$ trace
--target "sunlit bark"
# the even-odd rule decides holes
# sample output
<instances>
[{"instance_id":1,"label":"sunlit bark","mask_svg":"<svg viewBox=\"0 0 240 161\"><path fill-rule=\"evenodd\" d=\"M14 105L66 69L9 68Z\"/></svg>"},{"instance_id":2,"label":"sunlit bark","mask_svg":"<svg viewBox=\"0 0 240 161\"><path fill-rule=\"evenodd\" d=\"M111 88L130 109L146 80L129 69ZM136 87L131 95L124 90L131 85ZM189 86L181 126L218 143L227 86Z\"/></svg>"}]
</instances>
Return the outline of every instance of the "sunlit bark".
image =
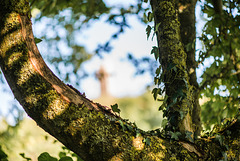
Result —
<instances>
[{"instance_id":1,"label":"sunlit bark","mask_svg":"<svg viewBox=\"0 0 240 161\"><path fill-rule=\"evenodd\" d=\"M223 159L221 151L222 147L212 138L197 140L195 144L184 141L174 141L164 137L157 131L145 132L139 129L133 124L122 119L109 108L93 102L85 97L79 92L70 86L66 85L54 75L44 62L35 44L31 26L29 5L27 0L2 0L0 3L0 63L1 69L14 95L19 102L30 117L35 120L38 125L53 136L78 155L85 160L97 161L106 160L172 160ZM231 133L231 137L237 137L233 142L229 139L228 143L229 151L239 159L239 132L235 130L235 133ZM231 127L238 127L239 123L236 121Z\"/></svg>"}]
</instances>

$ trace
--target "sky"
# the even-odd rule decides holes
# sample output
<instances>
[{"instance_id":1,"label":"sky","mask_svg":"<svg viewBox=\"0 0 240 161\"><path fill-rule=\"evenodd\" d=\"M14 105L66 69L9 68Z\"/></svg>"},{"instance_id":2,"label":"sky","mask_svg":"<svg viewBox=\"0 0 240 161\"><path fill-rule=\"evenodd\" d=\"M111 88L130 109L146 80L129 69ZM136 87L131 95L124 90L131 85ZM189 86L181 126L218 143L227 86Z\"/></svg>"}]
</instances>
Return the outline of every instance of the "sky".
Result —
<instances>
[{"instance_id":1,"label":"sky","mask_svg":"<svg viewBox=\"0 0 240 161\"><path fill-rule=\"evenodd\" d=\"M124 34L119 37L119 39L113 41L113 45L114 47L111 54L104 54L104 59L98 58L100 57L95 57L91 60L84 64L83 68L90 72L94 72L100 68L100 66L103 66L110 76L109 79L109 92L114 96L118 97L138 95L144 91L147 84L151 83L152 79L148 73L142 76L134 76L135 70L134 66L127 60L127 54L132 53L135 57L139 58L145 56L151 56L150 53L152 48L156 43L156 41L147 40L145 29L146 26L142 24L137 20L132 17L129 22L132 24L131 28L126 30ZM97 94L95 89L88 86L89 83L95 87L99 88L99 82L94 79L95 78L90 77L82 82L83 91L88 95L93 98L99 97L99 91ZM96 35L96 37L101 39L105 34L108 30L106 24L98 23L94 27L90 29L85 33L86 35L91 34ZM91 43L95 41L98 42L98 40L94 40L94 37L89 37L84 41L87 42L87 46L92 46L91 49L95 49L94 45L98 43Z\"/></svg>"},{"instance_id":2,"label":"sky","mask_svg":"<svg viewBox=\"0 0 240 161\"><path fill-rule=\"evenodd\" d=\"M145 74L141 76L134 76L135 70L134 66L130 62L126 60L126 55L129 53L133 54L135 57L139 58L145 56L153 56L150 54L152 47L156 45L156 40L152 41L151 39L147 40L146 31L145 33L146 24L141 23L134 17L130 17L129 21L132 28L127 29L124 34L120 35L118 39L114 40L112 43L114 47L111 54L104 54L104 59L98 58L100 57L95 57L89 61L88 61L83 64L83 68L91 74L93 75L102 65L110 76L108 82L108 90L111 95L117 97L134 96L142 94L146 90L146 85L151 84L153 80L149 74ZM84 43L89 51L94 51L99 43L103 43L107 41L114 32L114 28L104 23L104 20L99 22L95 22L89 29L84 30L83 34L79 36L79 40L77 41ZM100 84L95 77L88 77L80 82L81 86L80 92L85 92L88 98L94 99L100 96ZM6 115L8 110L9 106L14 99L12 93L2 92L1 88L4 88L0 86L0 98L1 106L0 115ZM122 0L108 0L106 4L113 5L117 5L123 2L126 4L134 1ZM203 23L199 20L201 19L197 13L197 19L198 30L203 27ZM204 67L200 67L199 75ZM40 47L40 52L46 50ZM201 9L197 6L197 10ZM33 28L37 26L33 26Z\"/></svg>"}]
</instances>

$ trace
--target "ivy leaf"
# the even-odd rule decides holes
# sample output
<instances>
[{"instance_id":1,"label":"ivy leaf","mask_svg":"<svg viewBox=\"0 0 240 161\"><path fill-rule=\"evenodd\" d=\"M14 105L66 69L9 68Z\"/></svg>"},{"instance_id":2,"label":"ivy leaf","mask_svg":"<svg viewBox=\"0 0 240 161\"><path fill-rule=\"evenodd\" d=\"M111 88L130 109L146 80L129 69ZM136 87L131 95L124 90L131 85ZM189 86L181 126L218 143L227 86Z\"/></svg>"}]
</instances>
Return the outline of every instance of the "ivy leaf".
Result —
<instances>
[{"instance_id":1,"label":"ivy leaf","mask_svg":"<svg viewBox=\"0 0 240 161\"><path fill-rule=\"evenodd\" d=\"M43 40L35 37L34 36L34 40L36 44L41 42Z\"/></svg>"},{"instance_id":2,"label":"ivy leaf","mask_svg":"<svg viewBox=\"0 0 240 161\"><path fill-rule=\"evenodd\" d=\"M168 104L167 109L168 109L177 103L177 99L178 95L176 94L174 94L172 98L172 103Z\"/></svg>"},{"instance_id":3,"label":"ivy leaf","mask_svg":"<svg viewBox=\"0 0 240 161\"><path fill-rule=\"evenodd\" d=\"M59 161L73 161L73 159L71 157L67 156L66 157L62 157Z\"/></svg>"},{"instance_id":4,"label":"ivy leaf","mask_svg":"<svg viewBox=\"0 0 240 161\"><path fill-rule=\"evenodd\" d=\"M168 63L167 67L167 71L169 71L175 67L177 65L173 63ZM176 70L175 68L174 71Z\"/></svg>"},{"instance_id":5,"label":"ivy leaf","mask_svg":"<svg viewBox=\"0 0 240 161\"><path fill-rule=\"evenodd\" d=\"M161 125L163 128L163 129L167 126L168 120L167 119L163 119Z\"/></svg>"},{"instance_id":6,"label":"ivy leaf","mask_svg":"<svg viewBox=\"0 0 240 161\"><path fill-rule=\"evenodd\" d=\"M228 157L226 152L222 152L223 160L219 160L222 161L228 161Z\"/></svg>"},{"instance_id":7,"label":"ivy leaf","mask_svg":"<svg viewBox=\"0 0 240 161\"><path fill-rule=\"evenodd\" d=\"M149 138L144 138L143 142L147 143L146 144L146 145L150 145L151 139Z\"/></svg>"},{"instance_id":8,"label":"ivy leaf","mask_svg":"<svg viewBox=\"0 0 240 161\"><path fill-rule=\"evenodd\" d=\"M192 46L193 43L191 42L187 44L186 47L186 51L188 52L193 49Z\"/></svg>"},{"instance_id":9,"label":"ivy leaf","mask_svg":"<svg viewBox=\"0 0 240 161\"><path fill-rule=\"evenodd\" d=\"M126 125L126 126L129 131L133 131L133 127L131 125L127 124Z\"/></svg>"},{"instance_id":10,"label":"ivy leaf","mask_svg":"<svg viewBox=\"0 0 240 161\"><path fill-rule=\"evenodd\" d=\"M223 145L224 137L224 136L218 134L217 136L216 134L216 138L215 136L216 140L218 140L221 146Z\"/></svg>"},{"instance_id":11,"label":"ivy leaf","mask_svg":"<svg viewBox=\"0 0 240 161\"><path fill-rule=\"evenodd\" d=\"M25 156L25 153L20 153L20 156L23 156L21 157L27 160L27 161L31 161L32 159L28 157Z\"/></svg>"},{"instance_id":12,"label":"ivy leaf","mask_svg":"<svg viewBox=\"0 0 240 161\"><path fill-rule=\"evenodd\" d=\"M159 111L164 109L165 108L167 103L166 102L168 98L168 97L169 96L165 95L162 105L160 106L158 110L159 110Z\"/></svg>"},{"instance_id":13,"label":"ivy leaf","mask_svg":"<svg viewBox=\"0 0 240 161\"><path fill-rule=\"evenodd\" d=\"M150 12L148 12L148 14L147 18L149 22L151 22L153 18L153 14Z\"/></svg>"},{"instance_id":14,"label":"ivy leaf","mask_svg":"<svg viewBox=\"0 0 240 161\"><path fill-rule=\"evenodd\" d=\"M57 158L55 158L49 155L49 153L45 152L39 155L41 156L38 157L38 161L57 161Z\"/></svg>"},{"instance_id":15,"label":"ivy leaf","mask_svg":"<svg viewBox=\"0 0 240 161\"><path fill-rule=\"evenodd\" d=\"M73 158L74 156L77 160L78 161L85 161L81 159L77 154L73 153L72 156Z\"/></svg>"},{"instance_id":16,"label":"ivy leaf","mask_svg":"<svg viewBox=\"0 0 240 161\"><path fill-rule=\"evenodd\" d=\"M160 88L154 88L152 91L152 93L155 101L156 100L159 93L161 96L161 92L162 92Z\"/></svg>"},{"instance_id":17,"label":"ivy leaf","mask_svg":"<svg viewBox=\"0 0 240 161\"><path fill-rule=\"evenodd\" d=\"M8 156L7 155L2 149L1 144L0 147L0 157L2 160L0 161L4 160L2 161L6 161L3 159L7 159L5 160L7 161Z\"/></svg>"},{"instance_id":18,"label":"ivy leaf","mask_svg":"<svg viewBox=\"0 0 240 161\"><path fill-rule=\"evenodd\" d=\"M142 136L141 135L141 134L139 130L137 128L136 133L136 137Z\"/></svg>"},{"instance_id":19,"label":"ivy leaf","mask_svg":"<svg viewBox=\"0 0 240 161\"><path fill-rule=\"evenodd\" d=\"M158 23L155 28L155 34L157 32L159 27L161 23Z\"/></svg>"},{"instance_id":20,"label":"ivy leaf","mask_svg":"<svg viewBox=\"0 0 240 161\"><path fill-rule=\"evenodd\" d=\"M158 47L154 46L153 45L151 52L151 54L154 54L156 60L157 60L159 56L159 52Z\"/></svg>"},{"instance_id":21,"label":"ivy leaf","mask_svg":"<svg viewBox=\"0 0 240 161\"><path fill-rule=\"evenodd\" d=\"M160 74L161 70L161 66L159 66L156 70L155 74L158 76Z\"/></svg>"},{"instance_id":22,"label":"ivy leaf","mask_svg":"<svg viewBox=\"0 0 240 161\"><path fill-rule=\"evenodd\" d=\"M125 128L124 124L122 120L118 120L120 124L120 125L123 129L124 132L126 130L126 126Z\"/></svg>"},{"instance_id":23,"label":"ivy leaf","mask_svg":"<svg viewBox=\"0 0 240 161\"><path fill-rule=\"evenodd\" d=\"M154 81L155 85L159 85L160 80L159 79L158 77L154 77Z\"/></svg>"},{"instance_id":24,"label":"ivy leaf","mask_svg":"<svg viewBox=\"0 0 240 161\"><path fill-rule=\"evenodd\" d=\"M174 132L170 131L171 137L171 139L179 140L179 136L182 134L179 132Z\"/></svg>"},{"instance_id":25,"label":"ivy leaf","mask_svg":"<svg viewBox=\"0 0 240 161\"><path fill-rule=\"evenodd\" d=\"M184 117L184 112L183 111L179 111L181 121Z\"/></svg>"},{"instance_id":26,"label":"ivy leaf","mask_svg":"<svg viewBox=\"0 0 240 161\"><path fill-rule=\"evenodd\" d=\"M120 109L118 108L118 104L113 104L115 105L111 105L111 107L114 113L115 112L120 114Z\"/></svg>"},{"instance_id":27,"label":"ivy leaf","mask_svg":"<svg viewBox=\"0 0 240 161\"><path fill-rule=\"evenodd\" d=\"M152 28L148 25L146 29L147 39L149 38L151 31Z\"/></svg>"},{"instance_id":28,"label":"ivy leaf","mask_svg":"<svg viewBox=\"0 0 240 161\"><path fill-rule=\"evenodd\" d=\"M186 139L192 142L194 142L193 137L192 139L192 135L193 133L189 131L186 131L185 135L186 133Z\"/></svg>"}]
</instances>

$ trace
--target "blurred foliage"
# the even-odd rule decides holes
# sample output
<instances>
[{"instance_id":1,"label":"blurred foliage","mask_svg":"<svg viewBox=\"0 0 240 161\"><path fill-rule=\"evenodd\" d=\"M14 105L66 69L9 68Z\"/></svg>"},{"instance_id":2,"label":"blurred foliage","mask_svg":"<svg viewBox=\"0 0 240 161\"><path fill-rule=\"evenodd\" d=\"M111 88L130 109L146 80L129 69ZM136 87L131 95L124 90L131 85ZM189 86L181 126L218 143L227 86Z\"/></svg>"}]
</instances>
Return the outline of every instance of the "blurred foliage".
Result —
<instances>
[{"instance_id":1,"label":"blurred foliage","mask_svg":"<svg viewBox=\"0 0 240 161\"><path fill-rule=\"evenodd\" d=\"M121 110L121 117L129 119L131 122L135 122L138 127L144 130L152 130L161 127L162 117L162 113L158 111L158 106L159 108L161 104L162 103L158 101L154 101L150 92L149 90L142 95L135 97L129 97L116 99L115 102L117 102L119 107Z\"/></svg>"},{"instance_id":2,"label":"blurred foliage","mask_svg":"<svg viewBox=\"0 0 240 161\"><path fill-rule=\"evenodd\" d=\"M206 23L203 29L202 34L199 39L203 42L204 48L203 50L199 52L199 56L198 63L203 65L209 63L209 64L201 76L202 80L200 84L201 94L204 99L207 100L202 106L202 120L206 128L210 129L212 125L216 123L220 124L225 118L232 118L238 113L240 97L240 49L240 4L238 0L222 0L223 4L221 13L216 13L212 1L206 0L201 3L203 17L206 17Z\"/></svg>"},{"instance_id":3,"label":"blurred foliage","mask_svg":"<svg viewBox=\"0 0 240 161\"><path fill-rule=\"evenodd\" d=\"M46 132L36 125L36 123L28 118L24 118L24 120L20 121L18 125L14 126L9 125L6 121L7 120L1 119L0 122L1 126L0 127L0 144L3 150L8 156L8 160L10 161L14 161L23 160L21 155L19 155L23 153L26 157L30 158L34 161L35 161L40 154L44 151L48 151L50 153L55 156L58 156L58 152L60 152L62 144L57 141L51 136L46 133Z\"/></svg>"}]
</instances>

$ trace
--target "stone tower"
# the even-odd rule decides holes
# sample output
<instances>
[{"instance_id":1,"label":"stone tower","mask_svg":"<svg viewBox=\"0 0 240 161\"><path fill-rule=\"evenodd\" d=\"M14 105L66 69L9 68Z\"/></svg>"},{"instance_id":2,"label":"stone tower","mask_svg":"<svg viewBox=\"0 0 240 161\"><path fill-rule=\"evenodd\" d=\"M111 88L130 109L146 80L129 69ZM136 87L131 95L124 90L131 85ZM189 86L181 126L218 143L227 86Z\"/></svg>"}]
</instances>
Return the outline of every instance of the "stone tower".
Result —
<instances>
[{"instance_id":1,"label":"stone tower","mask_svg":"<svg viewBox=\"0 0 240 161\"><path fill-rule=\"evenodd\" d=\"M108 77L109 76L107 72L105 70L103 66L102 65L97 73L96 71L96 76L100 82L101 91L101 95L100 97L108 96L109 95L107 87L107 83Z\"/></svg>"}]
</instances>

